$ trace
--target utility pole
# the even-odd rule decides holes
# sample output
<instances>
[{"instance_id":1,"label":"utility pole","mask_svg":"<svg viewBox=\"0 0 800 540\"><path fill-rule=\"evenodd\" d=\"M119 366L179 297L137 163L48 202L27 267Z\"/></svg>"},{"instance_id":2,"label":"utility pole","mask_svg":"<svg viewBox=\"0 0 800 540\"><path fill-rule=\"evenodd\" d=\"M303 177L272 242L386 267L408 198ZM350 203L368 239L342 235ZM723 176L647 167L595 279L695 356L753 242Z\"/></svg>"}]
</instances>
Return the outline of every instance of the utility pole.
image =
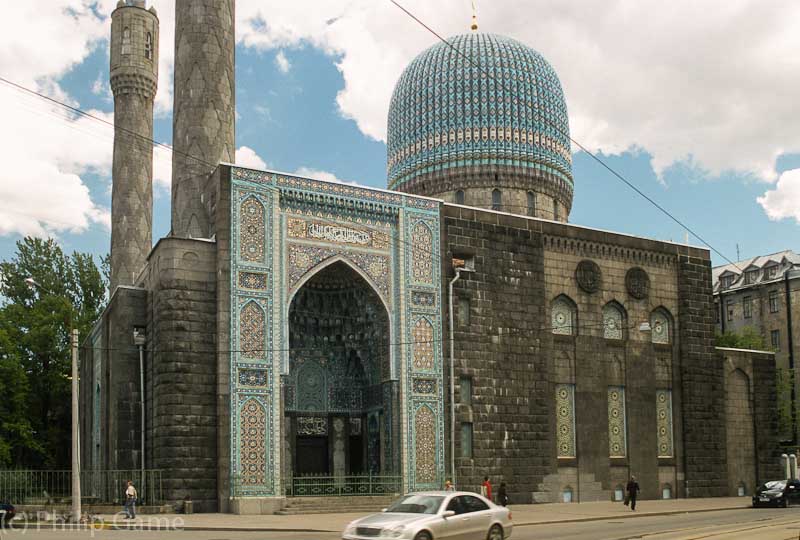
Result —
<instances>
[{"instance_id":1,"label":"utility pole","mask_svg":"<svg viewBox=\"0 0 800 540\"><path fill-rule=\"evenodd\" d=\"M73 328L71 333L72 339L72 379L71 383L72 393L72 477L72 521L79 524L81 517L80 455L79 424L78 413L79 415L78 399L79 385L78 362L79 332L77 328Z\"/></svg>"}]
</instances>

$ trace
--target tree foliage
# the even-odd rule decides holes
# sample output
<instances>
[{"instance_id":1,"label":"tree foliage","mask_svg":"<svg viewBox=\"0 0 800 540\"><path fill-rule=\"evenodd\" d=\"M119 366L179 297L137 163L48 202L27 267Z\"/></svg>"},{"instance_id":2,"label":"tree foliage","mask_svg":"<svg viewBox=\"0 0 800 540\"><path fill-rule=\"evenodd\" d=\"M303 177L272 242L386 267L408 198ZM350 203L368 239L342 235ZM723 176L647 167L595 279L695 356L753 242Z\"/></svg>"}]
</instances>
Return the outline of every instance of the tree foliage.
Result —
<instances>
[{"instance_id":1,"label":"tree foliage","mask_svg":"<svg viewBox=\"0 0 800 540\"><path fill-rule=\"evenodd\" d=\"M68 468L70 447L71 391L70 387L71 365L70 333L72 328L77 328L83 340L106 303L106 283L91 255L77 252L67 256L55 241L28 237L17 242L17 250L13 258L0 263L0 292L3 302L0 308L0 393L4 401L0 406L0 466ZM37 285L27 282L31 277Z\"/></svg>"},{"instance_id":2,"label":"tree foliage","mask_svg":"<svg viewBox=\"0 0 800 540\"><path fill-rule=\"evenodd\" d=\"M743 328L738 332L725 332L716 334L716 346L719 347L754 350L769 351L772 349L767 346L764 338L755 327L748 326Z\"/></svg>"}]
</instances>

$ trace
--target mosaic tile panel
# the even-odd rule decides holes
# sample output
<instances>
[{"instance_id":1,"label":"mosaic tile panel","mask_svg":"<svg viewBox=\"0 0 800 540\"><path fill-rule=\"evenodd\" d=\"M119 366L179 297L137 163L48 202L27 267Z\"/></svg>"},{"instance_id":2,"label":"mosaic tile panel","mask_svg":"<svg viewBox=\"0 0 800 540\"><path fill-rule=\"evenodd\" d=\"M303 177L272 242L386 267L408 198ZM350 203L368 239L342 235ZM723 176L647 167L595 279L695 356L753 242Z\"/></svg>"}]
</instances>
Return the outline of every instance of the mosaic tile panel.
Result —
<instances>
[{"instance_id":1,"label":"mosaic tile panel","mask_svg":"<svg viewBox=\"0 0 800 540\"><path fill-rule=\"evenodd\" d=\"M266 481L267 467L266 459L267 453L266 443L267 439L267 414L263 405L255 399L249 399L242 405L239 422L241 432L240 451L240 482L243 487L264 485Z\"/></svg>"},{"instance_id":2,"label":"mosaic tile panel","mask_svg":"<svg viewBox=\"0 0 800 540\"><path fill-rule=\"evenodd\" d=\"M435 394L437 390L437 379L414 378L412 382L412 388L414 393L421 394Z\"/></svg>"},{"instance_id":3,"label":"mosaic tile panel","mask_svg":"<svg viewBox=\"0 0 800 540\"><path fill-rule=\"evenodd\" d=\"M670 344L670 327L669 320L665 314L658 309L651 314L651 338L653 343L660 344Z\"/></svg>"},{"instance_id":4,"label":"mosaic tile panel","mask_svg":"<svg viewBox=\"0 0 800 540\"><path fill-rule=\"evenodd\" d=\"M240 233L239 237L240 249L240 257L243 261L254 262L263 262L265 254L265 243L266 239L265 228L265 210L263 206L257 199L250 197L243 201L241 205L239 221L240 223Z\"/></svg>"},{"instance_id":5,"label":"mosaic tile panel","mask_svg":"<svg viewBox=\"0 0 800 540\"><path fill-rule=\"evenodd\" d=\"M424 317L417 320L412 331L413 341L412 347L413 351L413 365L416 370L431 371L434 366L434 333L433 328L429 321Z\"/></svg>"},{"instance_id":6,"label":"mosaic tile panel","mask_svg":"<svg viewBox=\"0 0 800 540\"><path fill-rule=\"evenodd\" d=\"M574 385L570 384L560 384L556 386L556 413L557 417L556 421L557 437L557 456L561 458L567 458L576 457L575 428L574 401Z\"/></svg>"},{"instance_id":7,"label":"mosaic tile panel","mask_svg":"<svg viewBox=\"0 0 800 540\"><path fill-rule=\"evenodd\" d=\"M626 457L627 453L625 393L624 387L618 386L608 387L608 421L609 457Z\"/></svg>"},{"instance_id":8,"label":"mosaic tile panel","mask_svg":"<svg viewBox=\"0 0 800 540\"><path fill-rule=\"evenodd\" d=\"M435 294L426 292L417 291L413 291L411 297L411 302L414 306L421 307L433 307L435 304Z\"/></svg>"},{"instance_id":9,"label":"mosaic tile panel","mask_svg":"<svg viewBox=\"0 0 800 540\"><path fill-rule=\"evenodd\" d=\"M414 420L415 434L415 474L417 483L424 484L431 484L435 482L437 477L436 456L436 433L437 425L435 414L428 405L423 405L416 411Z\"/></svg>"},{"instance_id":10,"label":"mosaic tile panel","mask_svg":"<svg viewBox=\"0 0 800 540\"><path fill-rule=\"evenodd\" d=\"M268 372L264 369L254 369L240 368L238 375L239 384L243 386L258 387L268 387Z\"/></svg>"},{"instance_id":11,"label":"mosaic tile panel","mask_svg":"<svg viewBox=\"0 0 800 540\"><path fill-rule=\"evenodd\" d=\"M255 302L247 302L241 310L239 316L239 341L242 357L251 359L266 357L266 318L264 310Z\"/></svg>"},{"instance_id":12,"label":"mosaic tile panel","mask_svg":"<svg viewBox=\"0 0 800 540\"><path fill-rule=\"evenodd\" d=\"M412 234L412 273L414 281L420 283L432 284L433 280L433 242L431 229L424 222L420 221L414 226Z\"/></svg>"},{"instance_id":13,"label":"mosaic tile panel","mask_svg":"<svg viewBox=\"0 0 800 540\"><path fill-rule=\"evenodd\" d=\"M268 278L267 274L254 272L239 272L239 277L238 281L239 287L254 290L262 291L267 289L268 283Z\"/></svg>"},{"instance_id":14,"label":"mosaic tile panel","mask_svg":"<svg viewBox=\"0 0 800 540\"><path fill-rule=\"evenodd\" d=\"M623 339L623 315L619 308L610 303L603 308L603 331L605 339L610 339L619 340Z\"/></svg>"},{"instance_id":15,"label":"mosaic tile panel","mask_svg":"<svg viewBox=\"0 0 800 540\"><path fill-rule=\"evenodd\" d=\"M657 430L658 452L658 457L674 457L673 440L672 396L672 391L668 389L659 389L656 394Z\"/></svg>"},{"instance_id":16,"label":"mosaic tile panel","mask_svg":"<svg viewBox=\"0 0 800 540\"><path fill-rule=\"evenodd\" d=\"M381 294L386 298L390 298L389 291L390 264L387 256L358 252L341 251L334 249L314 246L295 244L289 244L288 249L288 275L290 288L295 286L306 273L324 260L340 255L357 266L371 278Z\"/></svg>"},{"instance_id":17,"label":"mosaic tile panel","mask_svg":"<svg viewBox=\"0 0 800 540\"><path fill-rule=\"evenodd\" d=\"M559 298L552 303L552 333L560 335L574 335L575 331L575 311L573 305L565 299Z\"/></svg>"}]
</instances>

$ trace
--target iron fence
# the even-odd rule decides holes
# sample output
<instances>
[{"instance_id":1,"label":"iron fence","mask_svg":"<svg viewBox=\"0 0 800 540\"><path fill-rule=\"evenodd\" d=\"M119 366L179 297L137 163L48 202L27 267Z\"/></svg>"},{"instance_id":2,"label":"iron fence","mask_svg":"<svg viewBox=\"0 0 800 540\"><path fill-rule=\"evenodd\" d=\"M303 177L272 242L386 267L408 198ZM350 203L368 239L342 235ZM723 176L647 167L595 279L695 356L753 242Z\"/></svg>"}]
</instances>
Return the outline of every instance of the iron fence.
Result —
<instances>
[{"instance_id":1,"label":"iron fence","mask_svg":"<svg viewBox=\"0 0 800 540\"><path fill-rule=\"evenodd\" d=\"M402 476L363 475L343 476L309 475L291 477L286 486L287 496L301 497L316 496L362 496L399 494L402 488Z\"/></svg>"},{"instance_id":2,"label":"iron fence","mask_svg":"<svg viewBox=\"0 0 800 540\"><path fill-rule=\"evenodd\" d=\"M81 489L81 499L84 504L122 504L128 480L132 481L138 493L139 504L158 505L163 503L162 478L162 470L144 470L144 477L141 470L87 470L80 473ZM71 498L71 471L67 470L50 471L46 470L0 470L0 501L7 501L13 504L56 504L68 502Z\"/></svg>"}]
</instances>

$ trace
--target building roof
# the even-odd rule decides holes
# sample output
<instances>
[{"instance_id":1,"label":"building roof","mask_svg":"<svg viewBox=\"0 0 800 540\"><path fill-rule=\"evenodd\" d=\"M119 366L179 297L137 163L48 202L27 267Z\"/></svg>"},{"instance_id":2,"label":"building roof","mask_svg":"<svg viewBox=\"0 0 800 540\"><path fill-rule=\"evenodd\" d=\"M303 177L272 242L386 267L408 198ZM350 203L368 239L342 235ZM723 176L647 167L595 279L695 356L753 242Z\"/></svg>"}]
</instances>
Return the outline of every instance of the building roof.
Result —
<instances>
[{"instance_id":1,"label":"building roof","mask_svg":"<svg viewBox=\"0 0 800 540\"><path fill-rule=\"evenodd\" d=\"M783 273L788 269L795 267L800 268L800 255L791 250L785 250L776 253L758 256L739 261L733 264L720 265L712 269L712 278L713 288L715 293L721 290L735 290L783 279ZM745 284L744 273L754 270L759 271L756 280ZM733 283L728 287L721 289L720 277L733 275ZM769 278L762 270L774 265L778 265L778 270L773 278Z\"/></svg>"},{"instance_id":2,"label":"building roof","mask_svg":"<svg viewBox=\"0 0 800 540\"><path fill-rule=\"evenodd\" d=\"M408 65L396 85L390 104L387 135L388 182L390 189L399 189L416 177L437 170L487 168L510 165L528 171L533 175L547 173L562 180L572 190L571 148L566 102L558 76L550 64L535 50L513 39L495 34L469 33L452 37L425 50Z\"/></svg>"}]
</instances>

